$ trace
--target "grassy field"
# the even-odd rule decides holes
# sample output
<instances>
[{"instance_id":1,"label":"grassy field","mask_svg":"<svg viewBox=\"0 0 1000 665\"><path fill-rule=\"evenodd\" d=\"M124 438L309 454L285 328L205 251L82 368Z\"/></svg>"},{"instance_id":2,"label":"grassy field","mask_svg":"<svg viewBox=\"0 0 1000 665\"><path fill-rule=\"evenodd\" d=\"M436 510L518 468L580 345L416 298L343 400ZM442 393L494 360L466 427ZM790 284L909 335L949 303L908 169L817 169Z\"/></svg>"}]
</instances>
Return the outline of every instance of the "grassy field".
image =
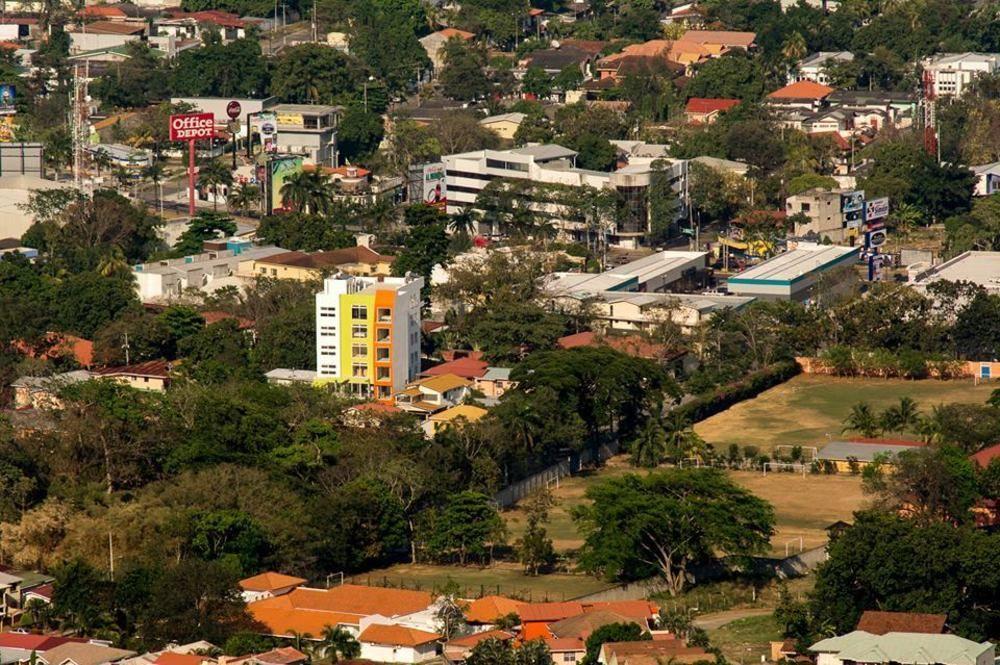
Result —
<instances>
[{"instance_id":1,"label":"grassy field","mask_svg":"<svg viewBox=\"0 0 1000 665\"><path fill-rule=\"evenodd\" d=\"M762 654L770 658L770 640L781 640L781 629L772 614L737 619L719 628L707 630L712 645L719 647L730 663L740 663L746 665L760 662Z\"/></svg>"},{"instance_id":2,"label":"grassy field","mask_svg":"<svg viewBox=\"0 0 1000 665\"><path fill-rule=\"evenodd\" d=\"M805 550L820 545L826 541L825 526L840 519L850 521L853 512L861 507L864 501L859 477L846 475L822 476L768 473L767 477L755 472L730 472L732 479L774 505L776 513L776 532L772 540L772 554L784 556L787 543L791 552L798 549L798 538L802 538ZM550 513L550 521L547 528L557 550L565 552L578 548L583 542L570 515L572 508L584 501L584 493L589 485L602 479L637 471L629 466L625 457L621 456L612 459L599 471L563 480L552 492L558 503ZM512 540L524 530L525 514L518 509L504 512Z\"/></svg>"},{"instance_id":3,"label":"grassy field","mask_svg":"<svg viewBox=\"0 0 1000 665\"><path fill-rule=\"evenodd\" d=\"M535 577L525 576L519 566L508 564L500 564L487 568L401 564L348 578L347 582L428 590L440 589L449 584L458 584L458 594L463 597L478 597L482 595L495 594L535 601L559 601L598 591L612 585L587 575L557 573Z\"/></svg>"},{"instance_id":4,"label":"grassy field","mask_svg":"<svg viewBox=\"0 0 1000 665\"><path fill-rule=\"evenodd\" d=\"M809 375L801 375L695 425L695 431L718 449L724 450L729 444L754 445L765 451L779 445L822 446L828 437L841 436L842 424L852 405L860 401L866 401L879 411L898 401L900 397L908 396L915 400L924 412L936 404L958 402L984 403L994 388L990 385L973 385L972 380L950 381L923 380L919 381L839 378Z\"/></svg>"}]
</instances>

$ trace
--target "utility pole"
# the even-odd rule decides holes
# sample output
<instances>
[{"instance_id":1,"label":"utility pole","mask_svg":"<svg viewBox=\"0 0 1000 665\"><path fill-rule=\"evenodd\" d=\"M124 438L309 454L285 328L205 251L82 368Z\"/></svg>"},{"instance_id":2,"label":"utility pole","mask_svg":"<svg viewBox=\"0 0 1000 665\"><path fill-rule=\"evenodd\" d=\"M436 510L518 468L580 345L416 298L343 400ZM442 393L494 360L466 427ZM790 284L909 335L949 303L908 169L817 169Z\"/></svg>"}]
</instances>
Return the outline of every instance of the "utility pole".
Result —
<instances>
[{"instance_id":1,"label":"utility pole","mask_svg":"<svg viewBox=\"0 0 1000 665\"><path fill-rule=\"evenodd\" d=\"M128 338L128 334L127 331L124 335L124 342L123 347L125 354L125 364L130 366L130 346Z\"/></svg>"},{"instance_id":2,"label":"utility pole","mask_svg":"<svg viewBox=\"0 0 1000 665\"><path fill-rule=\"evenodd\" d=\"M109 559L110 580L113 582L114 580L114 561L113 538L112 533L110 530L108 533Z\"/></svg>"}]
</instances>

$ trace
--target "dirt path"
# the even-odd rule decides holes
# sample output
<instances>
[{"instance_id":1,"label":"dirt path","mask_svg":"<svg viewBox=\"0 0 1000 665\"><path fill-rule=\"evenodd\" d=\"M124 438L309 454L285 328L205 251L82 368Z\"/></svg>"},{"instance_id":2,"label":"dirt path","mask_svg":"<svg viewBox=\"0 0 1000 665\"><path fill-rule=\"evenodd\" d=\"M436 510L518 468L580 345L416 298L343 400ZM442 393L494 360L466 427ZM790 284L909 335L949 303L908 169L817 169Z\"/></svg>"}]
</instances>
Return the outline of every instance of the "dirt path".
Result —
<instances>
[{"instance_id":1,"label":"dirt path","mask_svg":"<svg viewBox=\"0 0 1000 665\"><path fill-rule=\"evenodd\" d=\"M695 618L693 622L696 626L706 630L710 630L719 628L733 621L750 617L763 616L773 612L773 608L751 608L743 609L731 610L703 615Z\"/></svg>"}]
</instances>

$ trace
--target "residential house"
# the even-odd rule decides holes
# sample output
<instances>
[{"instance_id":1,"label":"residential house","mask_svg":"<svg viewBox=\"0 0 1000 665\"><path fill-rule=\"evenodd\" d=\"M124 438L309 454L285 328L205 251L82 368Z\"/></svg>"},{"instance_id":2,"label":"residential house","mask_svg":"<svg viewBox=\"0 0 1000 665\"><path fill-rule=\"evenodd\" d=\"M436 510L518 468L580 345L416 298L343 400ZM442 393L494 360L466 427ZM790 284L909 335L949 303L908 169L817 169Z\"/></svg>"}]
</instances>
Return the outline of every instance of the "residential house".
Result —
<instances>
[{"instance_id":1,"label":"residential house","mask_svg":"<svg viewBox=\"0 0 1000 665\"><path fill-rule=\"evenodd\" d=\"M898 632L891 632L881 635L876 635L863 631L857 630L846 634L822 640L812 645L809 650L817 655L817 665L842 665L858 663L872 664L917 665L994 665L996 647L990 642L977 642L954 635Z\"/></svg>"},{"instance_id":2,"label":"residential house","mask_svg":"<svg viewBox=\"0 0 1000 665\"><path fill-rule=\"evenodd\" d=\"M876 132L887 126L891 126L902 129L912 126L918 112L918 101L916 96L909 92L891 92L875 90L835 90L826 99L830 107L843 111L851 117L851 128L856 132L866 130Z\"/></svg>"},{"instance_id":3,"label":"residential house","mask_svg":"<svg viewBox=\"0 0 1000 665\"><path fill-rule=\"evenodd\" d=\"M294 589L306 584L307 580L298 577L286 575L272 571L268 571L239 581L241 592L244 602L249 603L290 593Z\"/></svg>"},{"instance_id":4,"label":"residential house","mask_svg":"<svg viewBox=\"0 0 1000 665\"><path fill-rule=\"evenodd\" d=\"M89 369L94 365L93 348L93 342L73 335L53 332L48 332L38 344L30 345L23 340L15 340L12 345L20 354L33 358L41 358L47 360L55 360L63 358L69 358L84 369Z\"/></svg>"},{"instance_id":5,"label":"residential house","mask_svg":"<svg viewBox=\"0 0 1000 665\"><path fill-rule=\"evenodd\" d=\"M975 79L984 74L993 74L1000 71L1000 53L982 53L966 52L964 53L945 53L927 57L921 63L924 98L934 100L940 97L961 97L968 91Z\"/></svg>"},{"instance_id":6,"label":"residential house","mask_svg":"<svg viewBox=\"0 0 1000 665\"><path fill-rule=\"evenodd\" d=\"M596 609L576 616L570 617L551 623L548 627L549 631L553 637L565 639L576 639L583 643L593 632L607 625L637 623L634 619L610 610ZM643 621L637 624L643 629L648 628L647 622Z\"/></svg>"},{"instance_id":7,"label":"residential house","mask_svg":"<svg viewBox=\"0 0 1000 665\"><path fill-rule=\"evenodd\" d=\"M892 465L896 457L900 453L917 449L926 445L922 442L902 439L876 439L855 438L846 440L834 440L829 442L818 451L815 458L820 463L833 465L838 472L851 473L872 463L877 459L888 465Z\"/></svg>"},{"instance_id":8,"label":"residential house","mask_svg":"<svg viewBox=\"0 0 1000 665\"><path fill-rule=\"evenodd\" d=\"M316 295L316 323L317 380L342 384L346 392L361 398L389 399L416 377L420 367L421 291L424 279L408 273L403 277L353 276L339 273L324 280L323 290Z\"/></svg>"},{"instance_id":9,"label":"residential house","mask_svg":"<svg viewBox=\"0 0 1000 665\"><path fill-rule=\"evenodd\" d=\"M661 20L661 23L668 25L683 25L689 28L697 29L704 25L705 19L703 10L695 3L691 2L674 6Z\"/></svg>"},{"instance_id":10,"label":"residential house","mask_svg":"<svg viewBox=\"0 0 1000 665\"><path fill-rule=\"evenodd\" d=\"M541 69L551 76L557 75L569 67L578 67L585 78L592 76L594 64L607 44L607 42L594 40L565 39L552 42L550 48L534 51L528 54L519 64L519 69L526 71L529 68L536 67Z\"/></svg>"},{"instance_id":11,"label":"residential house","mask_svg":"<svg viewBox=\"0 0 1000 665\"><path fill-rule=\"evenodd\" d=\"M866 610L862 614L855 629L876 635L884 635L888 633L910 633L939 634L944 633L947 616L943 614Z\"/></svg>"},{"instance_id":12,"label":"residential house","mask_svg":"<svg viewBox=\"0 0 1000 665\"><path fill-rule=\"evenodd\" d=\"M235 14L219 10L205 10L192 12L178 11L168 12L168 17L158 19L153 22L154 34L169 34L181 39L191 39L202 41L203 37L208 29L220 36L223 42L246 38L248 29L256 23L251 19L244 19Z\"/></svg>"},{"instance_id":13,"label":"residential house","mask_svg":"<svg viewBox=\"0 0 1000 665\"><path fill-rule=\"evenodd\" d=\"M126 22L122 21L106 21L94 21L66 31L70 40L70 55L84 52L123 46L131 41L141 41L146 35L147 24L143 21Z\"/></svg>"},{"instance_id":14,"label":"residential house","mask_svg":"<svg viewBox=\"0 0 1000 665\"><path fill-rule=\"evenodd\" d=\"M514 112L489 116L478 121L481 126L490 130L502 139L509 140L513 140L518 129L526 117L525 113Z\"/></svg>"},{"instance_id":15,"label":"residential house","mask_svg":"<svg viewBox=\"0 0 1000 665\"><path fill-rule=\"evenodd\" d=\"M419 374L423 377L454 375L472 381L483 377L489 369L489 363L481 358L480 353L476 352L468 356L457 357L424 370Z\"/></svg>"},{"instance_id":16,"label":"residential house","mask_svg":"<svg viewBox=\"0 0 1000 665\"><path fill-rule=\"evenodd\" d=\"M460 404L434 413L428 416L422 426L426 436L432 438L440 431L449 426L460 427L462 423L469 423L477 421L484 417L488 412L485 408L470 404Z\"/></svg>"},{"instance_id":17,"label":"residential house","mask_svg":"<svg viewBox=\"0 0 1000 665\"><path fill-rule=\"evenodd\" d=\"M443 645L443 654L446 660L451 663L460 663L465 661L476 645L486 640L498 640L502 642L507 642L513 640L515 636L508 632L501 630L485 630L449 640Z\"/></svg>"},{"instance_id":18,"label":"residential house","mask_svg":"<svg viewBox=\"0 0 1000 665\"><path fill-rule=\"evenodd\" d=\"M342 627L357 638L363 629L361 624L376 623L401 625L433 633L434 627L433 596L428 592L345 584L327 589L298 587L286 594L249 603L247 608L252 617L263 626L265 634L287 638L296 635L310 635L307 639L320 640L326 626Z\"/></svg>"},{"instance_id":19,"label":"residential house","mask_svg":"<svg viewBox=\"0 0 1000 665\"><path fill-rule=\"evenodd\" d=\"M111 379L135 389L159 392L163 392L169 386L173 367L171 361L155 360L130 365L97 369L92 373L97 378Z\"/></svg>"},{"instance_id":20,"label":"residential house","mask_svg":"<svg viewBox=\"0 0 1000 665\"><path fill-rule=\"evenodd\" d=\"M575 665L583 660L586 654L586 646L585 642L575 637L565 638L548 637L543 639L548 649L554 665Z\"/></svg>"},{"instance_id":21,"label":"residential house","mask_svg":"<svg viewBox=\"0 0 1000 665\"><path fill-rule=\"evenodd\" d=\"M311 385L317 378L317 373L313 370L307 370L280 368L275 368L265 373L265 377L268 383L274 385L282 385L286 386L298 384L307 384Z\"/></svg>"},{"instance_id":22,"label":"residential house","mask_svg":"<svg viewBox=\"0 0 1000 665\"><path fill-rule=\"evenodd\" d=\"M677 639L652 639L654 640L627 642L611 642L603 644L599 653L598 662L602 665L655 665L659 663L675 663L690 664L713 659L713 656L700 647L687 646L683 640Z\"/></svg>"},{"instance_id":23,"label":"residential house","mask_svg":"<svg viewBox=\"0 0 1000 665\"><path fill-rule=\"evenodd\" d=\"M474 33L452 28L447 28L442 30L429 34L419 39L430 60L435 71L440 71L444 64L444 52L446 43L451 39L459 39L467 42L471 40L475 37Z\"/></svg>"},{"instance_id":24,"label":"residential house","mask_svg":"<svg viewBox=\"0 0 1000 665\"><path fill-rule=\"evenodd\" d=\"M112 665L136 655L134 651L109 647L104 645L92 643L68 642L47 650L39 656L38 662L47 665Z\"/></svg>"},{"instance_id":25,"label":"residential house","mask_svg":"<svg viewBox=\"0 0 1000 665\"><path fill-rule=\"evenodd\" d=\"M787 77L789 85L800 81L810 81L824 85L829 85L831 81L828 72L831 65L853 61L854 55L851 51L829 52L822 51L810 55L798 62L789 72Z\"/></svg>"},{"instance_id":26,"label":"residential house","mask_svg":"<svg viewBox=\"0 0 1000 665\"><path fill-rule=\"evenodd\" d=\"M401 413L400 409L393 404L385 402L364 402L345 409L342 418L343 423L349 427L361 428L378 426L386 419Z\"/></svg>"},{"instance_id":27,"label":"residential house","mask_svg":"<svg viewBox=\"0 0 1000 665\"><path fill-rule=\"evenodd\" d=\"M709 124L713 122L723 113L733 108L739 104L741 100L721 98L720 99L691 97L688 101L685 108L685 117L689 123L700 124Z\"/></svg>"},{"instance_id":28,"label":"residential house","mask_svg":"<svg viewBox=\"0 0 1000 665\"><path fill-rule=\"evenodd\" d=\"M80 642L87 641L80 638L71 638L59 636L30 634L21 632L1 632L0 637L0 665L9 665L32 662L33 657L36 662L48 651L58 646L72 642ZM1 579L0 584L4 584Z\"/></svg>"},{"instance_id":29,"label":"residential house","mask_svg":"<svg viewBox=\"0 0 1000 665\"><path fill-rule=\"evenodd\" d=\"M671 70L677 74L684 74L689 67L710 57L711 51L695 43L661 39L655 39L644 43L628 45L623 50L600 59L595 63L595 70L600 80L610 79L616 81L624 79L627 75L646 70Z\"/></svg>"},{"instance_id":30,"label":"residential house","mask_svg":"<svg viewBox=\"0 0 1000 665\"><path fill-rule=\"evenodd\" d=\"M471 396L473 381L451 374L445 374L421 379L413 382L404 389L394 395L395 405L403 411L417 415L424 418L443 410L462 403Z\"/></svg>"},{"instance_id":31,"label":"residential house","mask_svg":"<svg viewBox=\"0 0 1000 665\"><path fill-rule=\"evenodd\" d=\"M372 276L387 277L392 274L392 267L395 257L382 254L365 246L357 245L353 247L309 253L300 251L290 251L249 259L240 263L238 267L238 275L248 277L268 277L274 279L285 279L299 281L318 281L328 274L339 273L356 276Z\"/></svg>"},{"instance_id":32,"label":"residential house","mask_svg":"<svg viewBox=\"0 0 1000 665\"><path fill-rule=\"evenodd\" d=\"M548 628L550 624L560 621L567 618L583 614L584 610L582 603L574 601L566 602L530 603L517 608L521 623L521 636L523 640L542 639L552 636Z\"/></svg>"},{"instance_id":33,"label":"residential house","mask_svg":"<svg viewBox=\"0 0 1000 665\"><path fill-rule=\"evenodd\" d=\"M279 647L263 653L251 655L242 659L227 659L224 664L221 661L219 665L304 665L310 661L309 656L293 647L287 646L285 647Z\"/></svg>"},{"instance_id":34,"label":"residential house","mask_svg":"<svg viewBox=\"0 0 1000 665\"><path fill-rule=\"evenodd\" d=\"M802 80L779 89L768 94L765 101L769 105L780 111L787 110L810 110L815 111L821 108L827 98L836 90L832 87L808 80Z\"/></svg>"},{"instance_id":35,"label":"residential house","mask_svg":"<svg viewBox=\"0 0 1000 665\"><path fill-rule=\"evenodd\" d=\"M517 615L520 608L527 603L498 595L487 595L475 600L472 600L464 610L465 621L477 632L488 631L499 620L512 614Z\"/></svg>"},{"instance_id":36,"label":"residential house","mask_svg":"<svg viewBox=\"0 0 1000 665\"><path fill-rule=\"evenodd\" d=\"M511 368L495 367L487 367L486 372L481 376L474 379L474 389L484 394L487 400L497 400L508 390L516 385L510 378Z\"/></svg>"},{"instance_id":37,"label":"residential house","mask_svg":"<svg viewBox=\"0 0 1000 665\"><path fill-rule=\"evenodd\" d=\"M438 643L442 636L438 633L397 625L372 624L365 627L358 637L361 649L361 658L380 663L401 663L408 664L425 662L436 657L438 650Z\"/></svg>"},{"instance_id":38,"label":"residential house","mask_svg":"<svg viewBox=\"0 0 1000 665\"><path fill-rule=\"evenodd\" d=\"M736 49L750 51L755 48L756 34L752 32L716 30L687 30L678 41L696 44L709 50L713 56L717 57Z\"/></svg>"},{"instance_id":39,"label":"residential house","mask_svg":"<svg viewBox=\"0 0 1000 665\"><path fill-rule=\"evenodd\" d=\"M1000 161L987 164L969 167L976 177L976 184L973 192L975 196L989 196L1000 190Z\"/></svg>"}]
</instances>

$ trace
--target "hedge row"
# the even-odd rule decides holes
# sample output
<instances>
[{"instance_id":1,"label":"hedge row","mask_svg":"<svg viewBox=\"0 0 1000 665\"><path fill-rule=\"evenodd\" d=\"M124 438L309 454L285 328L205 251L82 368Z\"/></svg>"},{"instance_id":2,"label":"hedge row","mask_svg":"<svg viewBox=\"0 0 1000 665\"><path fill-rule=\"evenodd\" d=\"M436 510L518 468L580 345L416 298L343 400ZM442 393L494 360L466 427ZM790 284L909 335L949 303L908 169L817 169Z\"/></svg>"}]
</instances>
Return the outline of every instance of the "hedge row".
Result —
<instances>
[{"instance_id":1,"label":"hedge row","mask_svg":"<svg viewBox=\"0 0 1000 665\"><path fill-rule=\"evenodd\" d=\"M868 350L847 346L831 346L820 354L820 360L826 373L837 376L851 376L887 378L923 379L928 378L951 379L967 376L966 363L937 355L906 349L895 352L883 349Z\"/></svg>"},{"instance_id":2,"label":"hedge row","mask_svg":"<svg viewBox=\"0 0 1000 665\"><path fill-rule=\"evenodd\" d=\"M680 406L675 410L692 423L703 420L723 411L740 402L755 397L762 392L786 381L799 373L801 369L795 361L785 361L748 375L739 381L722 386L706 394L698 397Z\"/></svg>"}]
</instances>

